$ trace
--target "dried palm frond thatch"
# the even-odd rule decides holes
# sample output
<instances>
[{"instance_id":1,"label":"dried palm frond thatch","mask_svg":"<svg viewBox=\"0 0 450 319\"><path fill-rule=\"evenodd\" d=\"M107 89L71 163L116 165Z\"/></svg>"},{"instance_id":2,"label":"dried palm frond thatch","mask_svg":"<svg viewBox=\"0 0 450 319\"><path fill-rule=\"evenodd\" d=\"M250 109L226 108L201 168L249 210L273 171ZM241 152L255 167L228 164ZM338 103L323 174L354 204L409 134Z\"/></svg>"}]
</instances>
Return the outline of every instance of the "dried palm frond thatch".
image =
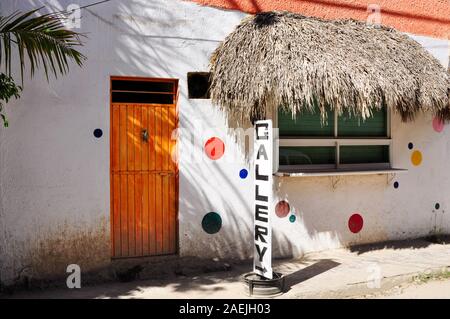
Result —
<instances>
[{"instance_id":1,"label":"dried palm frond thatch","mask_svg":"<svg viewBox=\"0 0 450 319\"><path fill-rule=\"evenodd\" d=\"M327 21L284 12L268 12L245 18L215 51L211 58L211 86L210 90L212 101L227 111L228 116L239 122L264 118L271 107L281 107L295 114L318 106L324 118L328 107L341 114L344 110L364 119L371 116L372 110L386 106L398 112L404 121L412 120L419 111L429 111L443 120L450 120L449 91L449 75L443 66L418 43L408 36L393 29L381 26L375 26L353 20Z\"/></svg>"}]
</instances>

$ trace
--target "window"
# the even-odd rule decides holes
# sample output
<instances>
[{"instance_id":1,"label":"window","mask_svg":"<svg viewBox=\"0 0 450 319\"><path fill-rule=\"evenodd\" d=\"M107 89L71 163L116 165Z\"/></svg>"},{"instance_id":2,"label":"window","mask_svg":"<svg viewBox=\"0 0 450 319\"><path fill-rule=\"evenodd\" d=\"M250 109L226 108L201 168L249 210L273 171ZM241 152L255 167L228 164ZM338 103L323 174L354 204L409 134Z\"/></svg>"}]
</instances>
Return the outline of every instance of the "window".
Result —
<instances>
[{"instance_id":1,"label":"window","mask_svg":"<svg viewBox=\"0 0 450 319\"><path fill-rule=\"evenodd\" d=\"M209 99L210 97L209 91L210 85L210 73L206 72L190 72L187 74L188 84L188 95L190 99Z\"/></svg>"},{"instance_id":2,"label":"window","mask_svg":"<svg viewBox=\"0 0 450 319\"><path fill-rule=\"evenodd\" d=\"M364 121L362 119L348 113L343 114L338 116L333 110L328 110L325 122L321 121L319 109L316 107L312 112L298 114L294 119L291 113L279 109L277 114L280 142L278 151L279 155L279 170L315 171L338 170L363 170L390 169L390 162L391 144L389 123L390 119L389 112L384 108L374 110L372 116Z\"/></svg>"},{"instance_id":3,"label":"window","mask_svg":"<svg viewBox=\"0 0 450 319\"><path fill-rule=\"evenodd\" d=\"M154 104L169 104L171 105L176 103L177 80L165 79L152 79L130 78L125 78L115 77L111 79L111 97L113 103L131 103Z\"/></svg>"}]
</instances>

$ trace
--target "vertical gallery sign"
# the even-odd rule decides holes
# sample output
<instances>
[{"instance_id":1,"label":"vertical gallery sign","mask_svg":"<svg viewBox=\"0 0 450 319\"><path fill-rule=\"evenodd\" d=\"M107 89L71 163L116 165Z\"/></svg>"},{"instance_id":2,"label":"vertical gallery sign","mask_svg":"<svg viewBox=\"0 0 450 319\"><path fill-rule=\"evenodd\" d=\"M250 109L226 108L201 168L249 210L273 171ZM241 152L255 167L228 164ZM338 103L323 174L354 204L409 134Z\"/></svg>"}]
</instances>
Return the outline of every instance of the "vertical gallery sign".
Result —
<instances>
[{"instance_id":1,"label":"vertical gallery sign","mask_svg":"<svg viewBox=\"0 0 450 319\"><path fill-rule=\"evenodd\" d=\"M254 273L258 274L268 279L273 279L272 264L272 234L270 220L270 209L272 202L272 187L273 151L272 120L265 120L255 122L255 150L254 154L255 180L254 222Z\"/></svg>"}]
</instances>

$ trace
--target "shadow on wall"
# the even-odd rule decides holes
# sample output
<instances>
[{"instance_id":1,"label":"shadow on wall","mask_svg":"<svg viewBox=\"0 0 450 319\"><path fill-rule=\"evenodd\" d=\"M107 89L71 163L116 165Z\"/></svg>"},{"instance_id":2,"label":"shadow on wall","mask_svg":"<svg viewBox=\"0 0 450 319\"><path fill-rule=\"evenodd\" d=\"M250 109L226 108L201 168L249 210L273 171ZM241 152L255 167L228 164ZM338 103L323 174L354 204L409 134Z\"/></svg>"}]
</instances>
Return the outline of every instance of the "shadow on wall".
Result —
<instances>
[{"instance_id":1,"label":"shadow on wall","mask_svg":"<svg viewBox=\"0 0 450 319\"><path fill-rule=\"evenodd\" d=\"M186 78L186 72L196 70L193 66L198 62L191 58L192 50L196 50L196 54L205 53L205 48L214 47L223 39L213 37L221 31L216 29L217 24L210 25L207 33L201 22L206 19L200 15L183 14L183 8L187 3L177 8L177 1L170 2L164 1L152 1L144 2L117 3L117 8L111 17L106 18L92 10L86 9L88 13L97 18L99 22L109 26L119 36L114 47L116 59L120 62L116 70L120 73L122 72L121 66L124 62L128 70L133 68L138 75L143 73L147 76L160 77L171 77ZM133 43L137 39L140 45ZM195 10L191 7L186 10ZM141 13L138 15L129 13Z\"/></svg>"},{"instance_id":2,"label":"shadow on wall","mask_svg":"<svg viewBox=\"0 0 450 319\"><path fill-rule=\"evenodd\" d=\"M187 102L194 108L197 106L193 100L188 101L187 88L185 84L186 71L197 71L199 62L191 58L192 54L204 55L198 60L207 62L211 53L226 36L220 29L221 25L200 15L196 17L186 17L181 10L175 11L164 1L155 1L151 2L135 2L119 4L113 20L109 21L90 10L91 14L121 34L115 51L116 59L120 62L116 72L122 73L120 65L126 65L140 75L159 77L180 77L179 105L180 119L180 127L188 132L197 130L198 118L203 123L210 121L209 114L203 114L198 110L188 110ZM238 188L234 176L230 176L229 164L215 163L206 165L185 161L180 162L179 239L182 251L189 255L197 253L202 257L215 258L236 258L244 261L253 255L253 215L251 207L252 202L245 196L250 192ZM219 208L224 224L219 233L211 235L205 233L201 226L203 216L209 211L215 211ZM282 234L274 234L273 238L274 256L292 256L294 249L292 243ZM202 142L195 144L193 151L200 155L204 153ZM125 12L142 12L142 16L129 17ZM198 11L195 5L187 3L189 12ZM130 39L139 39L141 45L133 46ZM143 15L151 13L153 19L144 19ZM222 11L209 8L203 10L213 10L219 14L224 15ZM205 18L209 24L205 34ZM183 139L182 143L190 143L191 141ZM223 122L223 131L227 130ZM219 39L213 38L218 35Z\"/></svg>"},{"instance_id":3,"label":"shadow on wall","mask_svg":"<svg viewBox=\"0 0 450 319\"><path fill-rule=\"evenodd\" d=\"M196 106L193 100L188 101L187 90L185 83L186 72L198 69L199 62L189 58L194 54L205 55L198 60L208 61L211 53L226 36L220 29L221 25L208 20L208 32L203 33L205 20L202 16L197 17L186 17L181 9L175 12L165 1L117 3L117 9L113 10L112 19L96 12L95 9L88 9L87 13L98 19L98 23L107 26L119 35L115 40L114 53L117 62L116 73L125 75L122 70L135 70L136 75L159 77L180 77L179 107L180 113L180 127L189 132L195 131L198 117L207 124L209 114L200 114L202 109L190 110L186 103ZM247 198L248 194L252 194L252 190L244 191L238 187L230 173L228 164L206 165L185 162L181 164L180 177L180 229L179 234L182 250L190 254L197 252L201 255L213 258L227 258L231 256L244 260L253 255L253 220L252 201ZM275 257L297 256L299 252L293 244L295 237L290 238L281 231L273 231L273 253ZM215 211L219 205L224 222L224 226L218 234L208 235L201 228L202 217L208 210ZM333 234L316 234L311 235L306 241L315 243L309 246L328 247L330 241L333 248L338 240ZM223 119L223 127L236 125L229 119ZM193 151L200 154L205 153L201 144ZM141 16L130 16L127 12L140 12ZM197 10L193 4L182 4L190 6L188 10ZM238 149L244 142L238 139ZM225 14L218 10L205 8L219 13ZM324 245L316 243L321 241L327 241ZM195 34L202 34L204 37L196 37ZM139 40L139 46L132 42ZM144 17L151 14L150 19Z\"/></svg>"},{"instance_id":4,"label":"shadow on wall","mask_svg":"<svg viewBox=\"0 0 450 319\"><path fill-rule=\"evenodd\" d=\"M192 169L186 169L185 175L180 176L180 181L184 180L186 191L180 199L180 207L186 208L186 211L181 211L182 219L179 224L191 235L186 235L180 232L180 241L186 241L181 245L185 245L184 250L189 254L196 252L203 256L212 258L233 259L245 260L253 257L253 212L250 206L251 200L244 198L240 191L232 186L233 182L229 180L229 184L217 185L210 184L210 193L226 191L226 198L222 198L221 203L212 201L204 186L212 182L205 176L195 176L196 169L193 166ZM198 198L202 198L202 202L205 207L216 207L219 203L222 208L221 215L225 221L223 226L219 233L211 235L205 233L201 227L202 216L194 207L198 206ZM292 257L296 255L295 247L282 233L274 231L272 238L273 255L275 258L280 257ZM220 174L224 180L229 178L223 170L210 170L211 176ZM228 202L227 198L233 198L233 203ZM245 209L236 209L236 207L245 207Z\"/></svg>"}]
</instances>

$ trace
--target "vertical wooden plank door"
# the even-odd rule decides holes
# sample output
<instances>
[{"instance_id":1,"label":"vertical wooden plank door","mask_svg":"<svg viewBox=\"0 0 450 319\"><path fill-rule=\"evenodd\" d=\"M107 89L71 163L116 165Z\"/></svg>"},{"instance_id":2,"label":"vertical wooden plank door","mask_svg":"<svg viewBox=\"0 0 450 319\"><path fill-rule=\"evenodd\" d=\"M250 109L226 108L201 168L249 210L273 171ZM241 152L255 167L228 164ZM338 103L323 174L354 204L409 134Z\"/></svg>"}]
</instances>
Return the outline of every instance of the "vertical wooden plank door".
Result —
<instances>
[{"instance_id":1,"label":"vertical wooden plank door","mask_svg":"<svg viewBox=\"0 0 450 319\"><path fill-rule=\"evenodd\" d=\"M176 146L176 140L172 139L172 132L177 128L176 98L170 103L163 104L149 103L143 103L115 102L112 94L111 113L111 223L112 257L117 258L150 256L176 254L177 248L178 171L176 163L171 159ZM117 100L134 100L129 95ZM151 96L148 101L153 102Z\"/></svg>"}]
</instances>

